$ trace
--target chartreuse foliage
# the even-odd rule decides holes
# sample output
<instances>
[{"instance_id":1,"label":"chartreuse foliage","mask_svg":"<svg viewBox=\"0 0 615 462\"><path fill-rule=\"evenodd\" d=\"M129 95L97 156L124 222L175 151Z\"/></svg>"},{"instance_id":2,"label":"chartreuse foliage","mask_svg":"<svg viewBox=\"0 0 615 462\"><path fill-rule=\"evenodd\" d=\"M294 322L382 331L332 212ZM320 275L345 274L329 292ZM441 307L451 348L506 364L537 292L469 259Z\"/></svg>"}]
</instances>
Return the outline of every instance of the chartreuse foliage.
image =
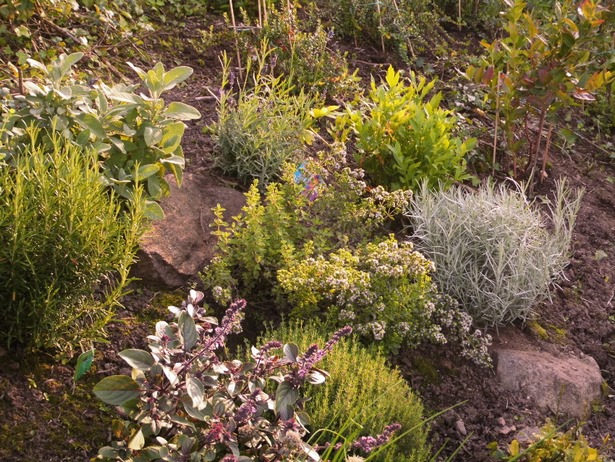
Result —
<instances>
[{"instance_id":1,"label":"chartreuse foliage","mask_svg":"<svg viewBox=\"0 0 615 462\"><path fill-rule=\"evenodd\" d=\"M122 209L117 196L107 190L101 182L95 151L91 148L85 149L69 142L56 131L51 131L45 144L35 143L42 133L32 127L25 129L22 150L10 152L10 162L0 168L0 295L0 310L3 320L0 329L0 343L11 345L20 344L35 347L53 347L68 348L77 342L98 337L101 328L113 317L113 307L127 282L129 267L133 261L138 240L142 232L144 203L141 188L137 187L127 211Z\"/></svg>"},{"instance_id":2,"label":"chartreuse foliage","mask_svg":"<svg viewBox=\"0 0 615 462\"><path fill-rule=\"evenodd\" d=\"M581 462L602 462L606 461L598 449L591 447L586 439L580 432L580 427L573 428L565 432L561 432L551 421L541 428L540 433L534 436L535 441L528 448L522 448L521 444L515 439L509 444L506 453L498 448L497 443L493 443L488 446L494 450L492 455L498 460L506 462Z\"/></svg>"},{"instance_id":3,"label":"chartreuse foliage","mask_svg":"<svg viewBox=\"0 0 615 462\"><path fill-rule=\"evenodd\" d=\"M579 6L571 0L556 2L553 14L541 20L534 13L526 10L527 4L520 0L506 0L508 8L505 13L504 36L490 43L482 41L486 54L477 66L470 66L465 74L487 90L486 97L495 113L497 127L504 132L505 155L501 157L500 164L507 168L512 167L516 176L519 166L528 170L535 167L539 156L544 131L557 121L556 113L559 109L572 105L577 101L591 101L595 99L592 94L615 80L615 65L612 59L612 41L605 40L613 26L613 12L600 4L600 0L583 0ZM545 176L549 142L545 142L540 176ZM533 118L538 122L538 131L533 138L527 130ZM494 165L498 135L497 130L494 142Z\"/></svg>"},{"instance_id":4,"label":"chartreuse foliage","mask_svg":"<svg viewBox=\"0 0 615 462\"><path fill-rule=\"evenodd\" d=\"M377 233L387 221L408 205L408 192L400 190L390 193L379 187L369 189L361 179L362 171L345 168L329 173L313 162L306 170L310 179L308 189L290 177L284 183L270 183L263 198L254 184L246 195L247 201L242 214L233 218L232 225L224 220L222 208L215 209L218 241L217 254L204 272L203 281L221 304L228 301L232 295L252 294L258 302L275 299L278 310L297 318L318 318L335 328L348 323L367 340L382 341L387 351L394 351L403 344L414 345L427 341L443 343L449 340L461 347L464 354L480 362L488 361L485 346L489 339L471 332L472 319L459 310L449 298L440 296L431 282L432 263L412 249L412 244L397 242L393 236L386 239L378 238Z\"/></svg>"},{"instance_id":5,"label":"chartreuse foliage","mask_svg":"<svg viewBox=\"0 0 615 462\"><path fill-rule=\"evenodd\" d=\"M388 424L395 422L401 426L391 444L370 459L376 461L388 461L423 462L428 460L427 431L421 402L398 371L389 367L381 349L363 347L356 338L343 340L323 359L322 366L329 374L326 383L319 387L312 387L306 390L306 411L310 416L310 428L313 433L312 439L322 444L326 441L339 441L350 436L354 438L356 432L360 435L380 434ZM293 341L303 350L315 343L322 344L328 337L312 323L291 323L267 332L260 343L275 338L284 341ZM327 429L322 432L315 432L319 429Z\"/></svg>"},{"instance_id":6,"label":"chartreuse foliage","mask_svg":"<svg viewBox=\"0 0 615 462\"><path fill-rule=\"evenodd\" d=\"M147 72L131 65L149 94L136 94L137 86L120 84L110 87L101 83L92 86L76 79L72 68L83 56L82 52L62 56L48 65L29 59L28 63L43 75L37 82L30 80L24 82L26 94L10 98L6 93L0 102L2 106L3 140L11 150L20 150L33 141L24 135L26 127L33 124L40 128L39 136L34 142L46 145L55 132L78 145L95 150L98 154L104 180L122 198L132 200L137 179L142 182L149 199L147 213L150 218L162 217L162 210L156 202L169 193L169 186L163 175L172 172L177 182L181 183L184 160L181 142L185 127L184 121L199 118L200 114L196 109L183 103L173 102L167 105L162 98L163 94L188 78L193 70L187 67L178 67L167 71L160 62Z\"/></svg>"},{"instance_id":7,"label":"chartreuse foliage","mask_svg":"<svg viewBox=\"0 0 615 462\"><path fill-rule=\"evenodd\" d=\"M424 77L418 78L412 72L409 81L402 79L400 73L389 67L385 81L379 86L372 80L369 98L360 102L357 108L349 109L345 115L337 118L334 131L342 142L346 140L351 132L356 136L355 160L369 175L374 183L383 185L390 189L416 189L425 180L432 187L441 184L445 186L467 179L465 155L475 146L476 139L462 140L451 135L457 123L452 112L439 107L443 95L439 93L426 100L436 81L427 82Z\"/></svg>"},{"instance_id":8,"label":"chartreuse foliage","mask_svg":"<svg viewBox=\"0 0 615 462\"><path fill-rule=\"evenodd\" d=\"M218 326L217 319L206 316L205 310L197 305L204 294L190 290L190 295L180 308L170 307L175 316L175 322L158 321L155 334L148 336L149 350L128 349L118 353L133 369L132 376L118 375L104 378L94 388L94 393L106 403L120 407L130 420L113 422L114 442L100 449L97 460L145 461L150 460L201 460L235 462L287 460L321 460L316 450L305 442L307 416L304 412L304 385L324 383L326 373L315 367L343 336L350 333L350 327L337 331L322 349L314 344L301 355L298 346L292 343L268 342L260 348L251 348L251 359L243 362L237 359L226 360L221 356L228 334L241 331L240 322L247 302L243 300L233 302ZM282 349L283 357L274 351Z\"/></svg>"},{"instance_id":9,"label":"chartreuse foliage","mask_svg":"<svg viewBox=\"0 0 615 462\"><path fill-rule=\"evenodd\" d=\"M504 185L497 187L490 181L473 194L459 187L446 191L429 191L426 186L416 195L408 213L418 249L434 261L438 270L434 274L434 279L443 292L456 298L476 321L490 325L501 325L518 320L526 320L532 316L535 304L549 296L549 285L561 272L568 263L568 253L575 219L579 209L582 194L572 192L565 181L559 181L553 203L548 203L553 226L549 227L542 212L528 200L522 190L510 190Z\"/></svg>"}]
</instances>

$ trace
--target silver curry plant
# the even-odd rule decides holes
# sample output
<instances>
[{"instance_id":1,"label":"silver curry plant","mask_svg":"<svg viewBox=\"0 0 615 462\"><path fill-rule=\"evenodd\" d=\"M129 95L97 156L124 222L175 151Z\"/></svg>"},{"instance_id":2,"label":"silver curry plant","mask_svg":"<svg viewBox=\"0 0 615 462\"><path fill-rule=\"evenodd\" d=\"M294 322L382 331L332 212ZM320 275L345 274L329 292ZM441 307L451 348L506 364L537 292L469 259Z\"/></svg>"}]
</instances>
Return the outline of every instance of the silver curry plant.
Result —
<instances>
[{"instance_id":1,"label":"silver curry plant","mask_svg":"<svg viewBox=\"0 0 615 462\"><path fill-rule=\"evenodd\" d=\"M157 322L155 335L148 336L149 350L127 349L118 354L133 368L131 376L118 375L105 378L94 387L94 394L106 403L116 406L129 420L114 420L113 432L117 440L99 450L97 460L147 461L151 460L178 461L234 461L321 460L316 450L305 442L307 417L302 411L301 389L306 383L317 384L324 383L327 373L314 367L343 336L350 334L351 327L341 328L322 349L314 344L301 355L296 345L271 341L258 349L252 346L252 360L244 363L238 360L224 360L217 352L224 348L227 335L241 331L240 324L246 302L240 299L231 304L219 324L215 318L206 316L204 308L197 306L204 293L192 290L180 307L169 307L175 318L175 323ZM271 352L283 348L283 357Z\"/></svg>"}]
</instances>

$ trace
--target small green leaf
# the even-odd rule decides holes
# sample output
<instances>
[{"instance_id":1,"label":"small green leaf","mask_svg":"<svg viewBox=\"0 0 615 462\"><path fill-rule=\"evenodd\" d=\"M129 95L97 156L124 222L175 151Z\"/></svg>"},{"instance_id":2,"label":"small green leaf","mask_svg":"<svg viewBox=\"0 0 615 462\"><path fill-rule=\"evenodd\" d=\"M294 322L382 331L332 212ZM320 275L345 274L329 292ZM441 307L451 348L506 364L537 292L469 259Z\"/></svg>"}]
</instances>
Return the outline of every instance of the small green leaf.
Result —
<instances>
[{"instance_id":1,"label":"small green leaf","mask_svg":"<svg viewBox=\"0 0 615 462\"><path fill-rule=\"evenodd\" d=\"M91 350L84 352L78 357L73 378L74 383L81 378L90 368L92 364L94 356L95 350L91 348Z\"/></svg>"},{"instance_id":2,"label":"small green leaf","mask_svg":"<svg viewBox=\"0 0 615 462\"><path fill-rule=\"evenodd\" d=\"M147 126L144 130L143 137L144 135L144 140L147 146L150 147L159 143L162 138L163 132L161 128L157 127Z\"/></svg>"},{"instance_id":3,"label":"small green leaf","mask_svg":"<svg viewBox=\"0 0 615 462\"><path fill-rule=\"evenodd\" d=\"M165 115L170 118L178 120L195 120L200 118L201 116L200 112L195 108L189 105L179 102L171 102L165 112Z\"/></svg>"},{"instance_id":4,"label":"small green leaf","mask_svg":"<svg viewBox=\"0 0 615 462\"><path fill-rule=\"evenodd\" d=\"M139 429L136 433L131 439L128 444L128 449L139 451L140 450L144 447L145 443L145 439L141 429Z\"/></svg>"},{"instance_id":5,"label":"small green leaf","mask_svg":"<svg viewBox=\"0 0 615 462\"><path fill-rule=\"evenodd\" d=\"M159 146L161 150L168 154L172 154L180 144L182 138L185 130L185 125L181 122L175 122L164 127L162 139L160 141Z\"/></svg>"},{"instance_id":6,"label":"small green leaf","mask_svg":"<svg viewBox=\"0 0 615 462\"><path fill-rule=\"evenodd\" d=\"M138 383L128 376L120 375L113 376L110 376L103 379L95 385L93 392L97 397L107 404L119 406L126 402L139 396L140 390Z\"/></svg>"},{"instance_id":7,"label":"small green leaf","mask_svg":"<svg viewBox=\"0 0 615 462\"><path fill-rule=\"evenodd\" d=\"M192 68L185 66L179 66L165 73L162 80L163 86L162 91L166 91L172 89L178 84L190 77L193 72Z\"/></svg>"},{"instance_id":8,"label":"small green leaf","mask_svg":"<svg viewBox=\"0 0 615 462\"><path fill-rule=\"evenodd\" d=\"M140 181L141 181L150 177L156 174L160 171L160 167L155 164L148 164L144 165L140 165L136 173L132 175Z\"/></svg>"},{"instance_id":9,"label":"small green leaf","mask_svg":"<svg viewBox=\"0 0 615 462\"><path fill-rule=\"evenodd\" d=\"M84 57L84 53L80 52L76 52L69 55L61 61L60 69L60 76L63 77L71 68L71 67Z\"/></svg>"},{"instance_id":10,"label":"small green leaf","mask_svg":"<svg viewBox=\"0 0 615 462\"><path fill-rule=\"evenodd\" d=\"M98 119L92 114L81 114L75 118L79 124L85 128L89 129L92 134L101 139L106 137L106 132L104 128Z\"/></svg>"},{"instance_id":11,"label":"small green leaf","mask_svg":"<svg viewBox=\"0 0 615 462\"><path fill-rule=\"evenodd\" d=\"M152 358L151 354L146 351L138 349L126 349L119 353L119 356L125 360L130 366L136 369L143 371L148 371L154 363L154 359Z\"/></svg>"},{"instance_id":12,"label":"small green leaf","mask_svg":"<svg viewBox=\"0 0 615 462\"><path fill-rule=\"evenodd\" d=\"M188 351L192 349L196 344L198 340L198 334L195 323L193 319L186 311L182 311L178 319L178 325L180 336L183 341L184 347L184 351Z\"/></svg>"},{"instance_id":13,"label":"small green leaf","mask_svg":"<svg viewBox=\"0 0 615 462\"><path fill-rule=\"evenodd\" d=\"M157 202L153 201L146 201L146 204L144 214L145 217L150 220L160 220L164 218L164 212L161 206Z\"/></svg>"}]
</instances>

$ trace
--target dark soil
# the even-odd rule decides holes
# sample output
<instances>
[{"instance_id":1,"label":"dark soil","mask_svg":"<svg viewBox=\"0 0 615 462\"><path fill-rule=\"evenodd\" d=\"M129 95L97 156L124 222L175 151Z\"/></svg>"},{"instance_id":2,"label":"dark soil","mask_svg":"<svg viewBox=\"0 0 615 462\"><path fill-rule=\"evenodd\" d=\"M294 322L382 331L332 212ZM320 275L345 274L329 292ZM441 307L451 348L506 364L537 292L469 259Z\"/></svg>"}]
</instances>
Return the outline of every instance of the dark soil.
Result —
<instances>
[{"instance_id":1,"label":"dark soil","mask_svg":"<svg viewBox=\"0 0 615 462\"><path fill-rule=\"evenodd\" d=\"M582 187L586 190L574 235L573 256L562 280L552 291L552 301L538 306L536 323L492 332L495 345L505 344L510 348L533 348L588 354L598 362L607 386L604 398L584 427L583 432L595 446L600 446L607 435L615 435L615 162L587 139L579 139L572 152L565 153L553 147L549 178L536 192L550 194L556 178L567 177L574 187ZM117 353L123 349L143 347L155 321L166 316L166 305L181 302L184 292L156 293L135 284L135 292L124 300L124 307L118 311L118 321L109 326L109 344L98 344L94 368L72 390L73 363L67 364L48 353L0 352L0 461L85 461L94 456L99 448L109 441L111 420L116 417L114 410L98 401L91 393L92 386L105 375L130 372ZM432 422L431 441L434 447L447 446L443 454L450 454L464 441L455 461L491 461L487 444L495 440L503 447L525 426L541 426L548 417L560 425L566 422L564 417L539 411L527 397L502 390L491 370L460 362L445 351L426 349L418 351L406 351L393 359L422 398L429 413L435 413L456 406ZM204 118L189 124L183 142L188 171L209 176L213 181L234 185L233 179L223 178L213 170L211 158L213 144L209 135L203 133L203 127L214 120L220 75L219 46L208 47L205 54L198 44L202 38L198 30L206 30L209 25L191 21L185 27L166 31L151 43L146 43L148 60L142 58L145 68L161 58L167 66L188 65L195 71L188 85L169 94L169 100L180 100L197 107ZM366 85L370 76L385 70L389 63L402 67L398 59L370 47L362 48L341 44L352 58L351 67L358 67ZM603 449L606 456L615 457L615 448L607 444ZM461 419L466 432L458 426Z\"/></svg>"}]
</instances>

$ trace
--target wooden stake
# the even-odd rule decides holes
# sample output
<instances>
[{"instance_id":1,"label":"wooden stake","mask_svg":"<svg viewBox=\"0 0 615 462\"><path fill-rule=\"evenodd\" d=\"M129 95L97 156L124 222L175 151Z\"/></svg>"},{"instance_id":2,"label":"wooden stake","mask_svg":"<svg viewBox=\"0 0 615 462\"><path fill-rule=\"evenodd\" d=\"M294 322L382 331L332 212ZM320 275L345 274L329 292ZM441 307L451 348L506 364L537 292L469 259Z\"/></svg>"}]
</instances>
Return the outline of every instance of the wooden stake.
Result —
<instances>
[{"instance_id":1,"label":"wooden stake","mask_svg":"<svg viewBox=\"0 0 615 462\"><path fill-rule=\"evenodd\" d=\"M551 144L553 124L549 124L549 129L548 131L546 144L544 152L543 151L542 168L540 174L540 183L542 184L544 178L546 178L546 165L548 161L549 155L550 144Z\"/></svg>"},{"instance_id":2,"label":"wooden stake","mask_svg":"<svg viewBox=\"0 0 615 462\"><path fill-rule=\"evenodd\" d=\"M243 73L242 69L241 56L239 48L238 34L236 22L234 12L233 4L233 0L229 0L229 4L232 24L234 30L236 50L239 73L240 79L243 80Z\"/></svg>"},{"instance_id":3,"label":"wooden stake","mask_svg":"<svg viewBox=\"0 0 615 462\"><path fill-rule=\"evenodd\" d=\"M385 46L383 32L382 16L381 15L380 0L376 0L377 11L379 18L380 35L381 41L382 52L384 53L385 51Z\"/></svg>"}]
</instances>

